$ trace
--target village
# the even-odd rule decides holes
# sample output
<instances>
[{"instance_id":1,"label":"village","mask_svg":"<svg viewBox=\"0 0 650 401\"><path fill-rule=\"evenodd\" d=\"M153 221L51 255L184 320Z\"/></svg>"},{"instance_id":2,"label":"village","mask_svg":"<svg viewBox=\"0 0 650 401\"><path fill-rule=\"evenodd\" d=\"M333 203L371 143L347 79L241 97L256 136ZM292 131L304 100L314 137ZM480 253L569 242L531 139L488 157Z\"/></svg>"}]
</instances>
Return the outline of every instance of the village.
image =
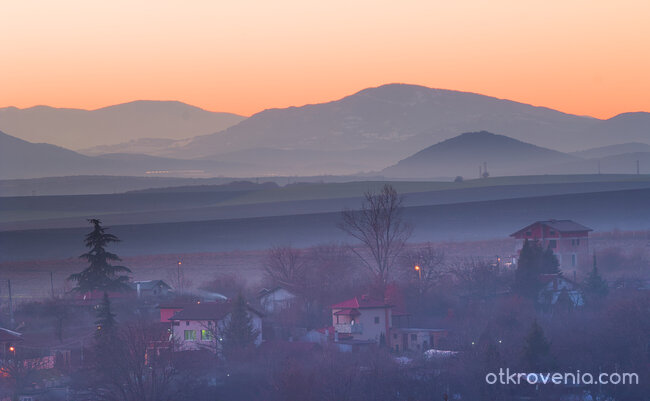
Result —
<instances>
[{"instance_id":1,"label":"village","mask_svg":"<svg viewBox=\"0 0 650 401\"><path fill-rule=\"evenodd\" d=\"M99 220L92 220L93 229L86 237L90 267L69 277L77 286L63 296L30 303L4 305L0 333L2 383L0 399L25 401L118 399L129 400L171 400L180 393L185 399L278 400L344 399L361 400L539 399L550 396L560 400L626 400L642 387L607 387L578 384L551 386L520 385L515 388L485 384L484 373L511 366L542 373L563 366L590 371L621 369L641 373L648 371L647 308L650 288L641 268L606 255L601 265L590 242L591 228L570 219L533 221L508 233L513 253L490 258L449 260L433 243L408 244L408 227L393 214L391 240L376 247L366 237L386 228L367 231L359 214L343 212L343 228L361 243L355 246L331 245L306 249L279 247L268 250L262 284L254 287L232 274L215 280L210 288L187 285L180 260L174 284L157 276L146 280L130 281L128 267L114 265L120 258L110 252L111 243L119 241ZM362 210L372 210L373 201L385 195L399 206L399 198L386 187L382 193L369 194ZM613 352L628 354L627 366L617 365ZM612 263L617 263L617 280L611 280ZM626 330L627 343L616 340Z\"/></svg>"}]
</instances>

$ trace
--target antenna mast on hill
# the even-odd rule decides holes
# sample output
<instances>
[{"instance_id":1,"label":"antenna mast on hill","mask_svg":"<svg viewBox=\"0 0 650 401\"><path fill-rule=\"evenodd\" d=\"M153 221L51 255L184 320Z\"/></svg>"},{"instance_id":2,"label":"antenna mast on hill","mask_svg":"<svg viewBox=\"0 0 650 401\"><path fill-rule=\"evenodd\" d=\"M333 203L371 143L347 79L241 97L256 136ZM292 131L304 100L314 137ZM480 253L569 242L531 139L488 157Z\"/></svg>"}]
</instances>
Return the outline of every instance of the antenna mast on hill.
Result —
<instances>
[{"instance_id":1,"label":"antenna mast on hill","mask_svg":"<svg viewBox=\"0 0 650 401\"><path fill-rule=\"evenodd\" d=\"M638 158L636 161L636 174L639 175L640 173L640 166Z\"/></svg>"}]
</instances>

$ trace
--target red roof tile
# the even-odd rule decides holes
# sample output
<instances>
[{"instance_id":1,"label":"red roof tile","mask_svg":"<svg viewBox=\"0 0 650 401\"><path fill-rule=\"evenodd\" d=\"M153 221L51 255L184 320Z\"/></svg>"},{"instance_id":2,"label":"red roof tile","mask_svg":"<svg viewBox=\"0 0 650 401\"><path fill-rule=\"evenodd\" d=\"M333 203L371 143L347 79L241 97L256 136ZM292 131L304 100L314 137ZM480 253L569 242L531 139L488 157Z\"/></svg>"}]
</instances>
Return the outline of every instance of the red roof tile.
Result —
<instances>
[{"instance_id":1,"label":"red roof tile","mask_svg":"<svg viewBox=\"0 0 650 401\"><path fill-rule=\"evenodd\" d=\"M355 297L337 304L332 305L332 309L348 309L371 308L380 308L393 307L384 300L373 298L366 296L362 296L360 297Z\"/></svg>"}]
</instances>

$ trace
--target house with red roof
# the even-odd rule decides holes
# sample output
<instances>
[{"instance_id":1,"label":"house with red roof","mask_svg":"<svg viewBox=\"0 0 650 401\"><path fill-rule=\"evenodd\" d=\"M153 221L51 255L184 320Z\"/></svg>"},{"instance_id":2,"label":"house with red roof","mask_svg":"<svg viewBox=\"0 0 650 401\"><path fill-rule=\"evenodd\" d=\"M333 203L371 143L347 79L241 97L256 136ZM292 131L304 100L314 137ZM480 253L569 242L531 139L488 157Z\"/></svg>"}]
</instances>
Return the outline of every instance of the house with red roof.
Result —
<instances>
[{"instance_id":1,"label":"house with red roof","mask_svg":"<svg viewBox=\"0 0 650 401\"><path fill-rule=\"evenodd\" d=\"M436 347L440 339L446 335L447 331L443 329L412 328L396 322L408 322L408 314L398 298L392 297L395 302L391 302L387 299L379 299L365 295L350 299L332 306L332 316L335 342L348 344L352 347L364 344L378 344L383 341L387 346L397 352L410 351L423 351Z\"/></svg>"},{"instance_id":2,"label":"house with red roof","mask_svg":"<svg viewBox=\"0 0 650 401\"><path fill-rule=\"evenodd\" d=\"M383 299L373 298L367 295L363 295L345 301L332 306L332 316L334 329L338 339L345 339L371 341L379 343L382 339L387 340L389 336L392 325L392 315L391 310L394 306Z\"/></svg>"},{"instance_id":3,"label":"house with red roof","mask_svg":"<svg viewBox=\"0 0 650 401\"><path fill-rule=\"evenodd\" d=\"M168 319L171 323L172 339L175 351L186 351L209 350L215 353L222 339L221 335L230 317L233 307L232 302L226 301L220 302L205 302L186 305L168 305L174 308L161 308L161 317L171 309L179 309ZM256 345L260 345L262 341L262 320L263 314L249 306L248 313L251 318L253 329L257 331Z\"/></svg>"},{"instance_id":4,"label":"house with red roof","mask_svg":"<svg viewBox=\"0 0 650 401\"><path fill-rule=\"evenodd\" d=\"M544 248L550 248L557 257L562 269L574 269L581 264L589 263L590 259L589 250L589 232L593 231L592 229L583 225L570 220L552 220L537 221L509 235L516 239L515 251L519 252L523 246L524 241L539 241Z\"/></svg>"}]
</instances>

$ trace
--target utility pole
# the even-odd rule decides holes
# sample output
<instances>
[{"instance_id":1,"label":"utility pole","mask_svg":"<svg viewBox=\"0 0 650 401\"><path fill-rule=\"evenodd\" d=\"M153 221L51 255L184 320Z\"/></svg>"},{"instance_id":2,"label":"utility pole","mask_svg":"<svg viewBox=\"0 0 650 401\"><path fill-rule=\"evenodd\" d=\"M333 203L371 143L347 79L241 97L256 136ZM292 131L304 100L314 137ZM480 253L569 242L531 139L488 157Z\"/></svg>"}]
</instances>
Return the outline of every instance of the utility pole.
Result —
<instances>
[{"instance_id":1,"label":"utility pole","mask_svg":"<svg viewBox=\"0 0 650 401\"><path fill-rule=\"evenodd\" d=\"M640 173L640 166L638 158L636 161L636 174L639 175Z\"/></svg>"},{"instance_id":2,"label":"utility pole","mask_svg":"<svg viewBox=\"0 0 650 401\"><path fill-rule=\"evenodd\" d=\"M53 272L51 271L50 270L51 287L51 294L53 299L55 297L54 293L53 278Z\"/></svg>"},{"instance_id":3,"label":"utility pole","mask_svg":"<svg viewBox=\"0 0 650 401\"><path fill-rule=\"evenodd\" d=\"M10 321L11 329L13 330L15 325L14 318L13 304L12 297L12 293L11 280L8 280L8 285L9 301L9 305Z\"/></svg>"}]
</instances>

